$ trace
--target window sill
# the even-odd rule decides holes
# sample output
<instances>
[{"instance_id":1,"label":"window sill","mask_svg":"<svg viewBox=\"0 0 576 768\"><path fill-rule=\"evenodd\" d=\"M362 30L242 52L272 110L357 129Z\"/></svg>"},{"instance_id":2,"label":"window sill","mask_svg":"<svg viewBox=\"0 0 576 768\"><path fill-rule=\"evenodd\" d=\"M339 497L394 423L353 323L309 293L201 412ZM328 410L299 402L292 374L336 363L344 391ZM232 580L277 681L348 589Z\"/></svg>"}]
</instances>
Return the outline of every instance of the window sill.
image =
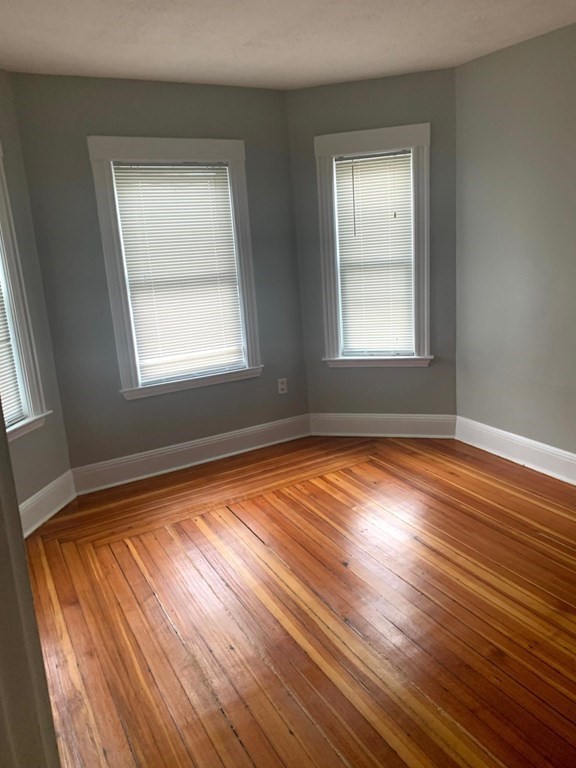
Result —
<instances>
[{"instance_id":1,"label":"window sill","mask_svg":"<svg viewBox=\"0 0 576 768\"><path fill-rule=\"evenodd\" d=\"M182 390L203 387L238 380L259 377L264 366L255 366L225 373L202 376L170 382L132 388L123 389L121 392L125 399L130 400L165 394Z\"/></svg>"},{"instance_id":2,"label":"window sill","mask_svg":"<svg viewBox=\"0 0 576 768\"><path fill-rule=\"evenodd\" d=\"M330 367L428 367L433 359L433 356L392 356L390 357L352 357L330 358L324 358L324 362Z\"/></svg>"},{"instance_id":3,"label":"window sill","mask_svg":"<svg viewBox=\"0 0 576 768\"><path fill-rule=\"evenodd\" d=\"M32 431L43 426L48 415L50 415L51 411L47 411L37 415L29 417L26 419L11 426L6 429L8 441L11 442Z\"/></svg>"}]
</instances>

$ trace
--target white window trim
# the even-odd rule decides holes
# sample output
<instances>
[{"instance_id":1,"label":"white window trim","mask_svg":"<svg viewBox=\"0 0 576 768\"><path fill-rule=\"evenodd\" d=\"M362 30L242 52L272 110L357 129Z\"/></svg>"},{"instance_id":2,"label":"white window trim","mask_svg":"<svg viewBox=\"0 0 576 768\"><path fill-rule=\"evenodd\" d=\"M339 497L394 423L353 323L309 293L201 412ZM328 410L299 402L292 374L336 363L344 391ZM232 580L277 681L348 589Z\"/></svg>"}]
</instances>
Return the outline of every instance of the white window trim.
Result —
<instances>
[{"instance_id":1,"label":"white window trim","mask_svg":"<svg viewBox=\"0 0 576 768\"><path fill-rule=\"evenodd\" d=\"M10 206L8 190L4 167L2 146L0 143L0 229L5 257L5 268L8 279L7 289L9 293L8 299L11 303L15 324L14 334L22 395L27 417L5 429L10 442L42 426L50 412L46 408L40 380L39 368L27 300L19 257L14 223Z\"/></svg>"},{"instance_id":2,"label":"white window trim","mask_svg":"<svg viewBox=\"0 0 576 768\"><path fill-rule=\"evenodd\" d=\"M6 429L8 441L12 442L21 437L41 427L45 424L47 416L51 415L51 411L45 411L35 416L31 416Z\"/></svg>"},{"instance_id":3,"label":"white window trim","mask_svg":"<svg viewBox=\"0 0 576 768\"><path fill-rule=\"evenodd\" d=\"M114 328L119 363L122 395L129 400L258 376L262 370L259 345L245 166L244 142L240 140L148 138L97 136L89 136L88 140L89 156L92 164ZM229 168L237 246L239 279L247 355L247 367L236 371L212 375L197 376L176 381L143 386L139 384L130 309L117 214L112 165L115 162L226 162Z\"/></svg>"},{"instance_id":4,"label":"white window trim","mask_svg":"<svg viewBox=\"0 0 576 768\"><path fill-rule=\"evenodd\" d=\"M325 338L325 361L329 367L427 367L434 357L430 354L429 313L429 165L430 123L418 124L316 136L315 145L318 185ZM415 356L382 356L350 357L341 355L341 332L336 233L336 213L334 187L334 159L338 157L381 153L407 149L413 152L414 225L414 278Z\"/></svg>"}]
</instances>

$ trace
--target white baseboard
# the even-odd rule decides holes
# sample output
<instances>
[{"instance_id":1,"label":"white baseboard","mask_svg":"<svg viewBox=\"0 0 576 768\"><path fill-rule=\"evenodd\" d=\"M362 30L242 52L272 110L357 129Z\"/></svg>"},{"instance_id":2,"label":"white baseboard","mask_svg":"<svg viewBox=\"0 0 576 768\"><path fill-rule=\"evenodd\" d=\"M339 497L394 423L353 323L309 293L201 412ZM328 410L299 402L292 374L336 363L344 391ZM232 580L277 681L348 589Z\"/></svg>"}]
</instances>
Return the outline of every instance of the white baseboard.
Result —
<instances>
[{"instance_id":1,"label":"white baseboard","mask_svg":"<svg viewBox=\"0 0 576 768\"><path fill-rule=\"evenodd\" d=\"M214 460L310 435L309 415L298 416L161 448L80 467L72 470L77 493L82 494L108 487L114 486Z\"/></svg>"},{"instance_id":2,"label":"white baseboard","mask_svg":"<svg viewBox=\"0 0 576 768\"><path fill-rule=\"evenodd\" d=\"M106 461L80 467L65 473L21 504L20 509L24 533L26 537L78 495L118 485L310 435L335 436L456 438L477 447L570 483L576 485L576 454L572 453L462 417L431 414L340 414L316 413L298 416Z\"/></svg>"},{"instance_id":3,"label":"white baseboard","mask_svg":"<svg viewBox=\"0 0 576 768\"><path fill-rule=\"evenodd\" d=\"M408 437L432 437L453 438L455 433L456 417L452 415L400 414L342 414L316 413L310 415L310 423L311 433L315 435L338 436Z\"/></svg>"},{"instance_id":4,"label":"white baseboard","mask_svg":"<svg viewBox=\"0 0 576 768\"><path fill-rule=\"evenodd\" d=\"M72 470L77 493L81 494L145 478L309 435L366 436L454 437L455 417L442 415L305 414L303 415L166 447L80 467Z\"/></svg>"},{"instance_id":5,"label":"white baseboard","mask_svg":"<svg viewBox=\"0 0 576 768\"><path fill-rule=\"evenodd\" d=\"M512 433L459 416L456 425L456 439L517 463L572 484L576 484L576 454Z\"/></svg>"},{"instance_id":6,"label":"white baseboard","mask_svg":"<svg viewBox=\"0 0 576 768\"><path fill-rule=\"evenodd\" d=\"M20 504L20 512L23 530L26 537L65 506L76 498L76 492L72 472L67 471L29 498Z\"/></svg>"}]
</instances>

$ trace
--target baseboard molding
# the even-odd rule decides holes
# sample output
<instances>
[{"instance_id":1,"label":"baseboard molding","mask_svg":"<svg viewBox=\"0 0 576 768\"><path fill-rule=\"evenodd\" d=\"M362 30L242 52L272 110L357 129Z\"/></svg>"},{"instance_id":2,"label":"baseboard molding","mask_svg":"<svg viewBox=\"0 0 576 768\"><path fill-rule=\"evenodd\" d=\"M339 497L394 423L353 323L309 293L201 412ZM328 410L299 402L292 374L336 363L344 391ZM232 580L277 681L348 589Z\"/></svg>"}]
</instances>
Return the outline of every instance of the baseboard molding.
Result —
<instances>
[{"instance_id":1,"label":"baseboard molding","mask_svg":"<svg viewBox=\"0 0 576 768\"><path fill-rule=\"evenodd\" d=\"M78 495L164 473L310 435L363 436L454 437L455 417L442 415L319 414L303 415L166 447L80 467L72 470Z\"/></svg>"},{"instance_id":2,"label":"baseboard molding","mask_svg":"<svg viewBox=\"0 0 576 768\"><path fill-rule=\"evenodd\" d=\"M517 463L572 484L576 485L576 454L537 441L459 416L456 425L456 439Z\"/></svg>"},{"instance_id":3,"label":"baseboard molding","mask_svg":"<svg viewBox=\"0 0 576 768\"><path fill-rule=\"evenodd\" d=\"M20 512L23 530L25 537L29 535L66 505L76 498L76 492L72 471L67 471L29 498L20 504Z\"/></svg>"},{"instance_id":4,"label":"baseboard molding","mask_svg":"<svg viewBox=\"0 0 576 768\"><path fill-rule=\"evenodd\" d=\"M310 434L309 415L298 416L187 442L80 467L72 470L77 493L82 494L97 490L172 471L306 436Z\"/></svg>"},{"instance_id":5,"label":"baseboard molding","mask_svg":"<svg viewBox=\"0 0 576 768\"><path fill-rule=\"evenodd\" d=\"M294 417L80 467L65 473L21 504L20 511L25 537L30 534L78 495L122 484L311 435L338 436L455 438L474 446L572 484L576 484L576 454L566 451L462 417L432 414L345 414L313 413Z\"/></svg>"},{"instance_id":6,"label":"baseboard molding","mask_svg":"<svg viewBox=\"0 0 576 768\"><path fill-rule=\"evenodd\" d=\"M310 424L311 434L330 436L362 436L385 437L432 437L453 438L455 433L456 417L452 415L398 414L343 414L315 413L310 415Z\"/></svg>"}]
</instances>

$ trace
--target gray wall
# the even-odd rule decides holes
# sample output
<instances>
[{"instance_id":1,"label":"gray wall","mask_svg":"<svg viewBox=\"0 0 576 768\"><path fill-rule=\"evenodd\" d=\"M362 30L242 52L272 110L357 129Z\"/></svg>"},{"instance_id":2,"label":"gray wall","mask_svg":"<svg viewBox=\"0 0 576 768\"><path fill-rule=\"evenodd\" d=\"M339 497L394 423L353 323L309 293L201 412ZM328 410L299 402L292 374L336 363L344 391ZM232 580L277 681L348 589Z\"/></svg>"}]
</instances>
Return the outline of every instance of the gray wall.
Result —
<instances>
[{"instance_id":1,"label":"gray wall","mask_svg":"<svg viewBox=\"0 0 576 768\"><path fill-rule=\"evenodd\" d=\"M30 211L27 183L23 165L18 126L14 108L9 74L0 72L0 138L4 154L4 164L32 325L39 361L41 380L47 406L52 412L43 426L11 442L10 450L19 501L22 502L69 469L68 452L54 367L51 342L33 226Z\"/></svg>"},{"instance_id":2,"label":"gray wall","mask_svg":"<svg viewBox=\"0 0 576 768\"><path fill-rule=\"evenodd\" d=\"M457 71L458 171L458 414L571 451L576 450L576 191L576 25L489 56L462 67Z\"/></svg>"},{"instance_id":3,"label":"gray wall","mask_svg":"<svg viewBox=\"0 0 576 768\"><path fill-rule=\"evenodd\" d=\"M287 96L294 192L310 407L313 412L436 413L455 413L455 98L453 70L412 75L315 88L291 92ZM314 135L430 121L432 132L431 163L431 349L435 359L429 368L329 368L321 360L324 350L318 211L314 147Z\"/></svg>"},{"instance_id":4,"label":"gray wall","mask_svg":"<svg viewBox=\"0 0 576 768\"><path fill-rule=\"evenodd\" d=\"M99 79L14 75L13 84L37 234L72 464L78 466L304 413L308 408L302 350L297 264L295 254L285 102L283 93L263 90ZM91 169L85 137L103 135L245 139L247 156L247 176L261 344L265 369L261 378L184 391L127 402L119 392L120 382ZM276 377L288 377L289 395L277 396Z\"/></svg>"},{"instance_id":5,"label":"gray wall","mask_svg":"<svg viewBox=\"0 0 576 768\"><path fill-rule=\"evenodd\" d=\"M205 86L21 75L11 77L25 158L72 463L77 466L310 411L320 412L455 413L456 262L455 221L458 229L458 414L575 451L576 361L573 349L576 219L573 213L576 185L576 95L572 86L576 70L576 27L571 27L484 58L457 69L287 92ZM244 138L247 148L247 169L261 339L265 368L262 378L127 402L119 393L118 370L93 185L86 144L88 134ZM429 121L432 125L431 180L431 332L434 363L427 369L330 369L321 362L323 342L317 198L313 138L319 134ZM48 398L56 412L48 427L18 441L11 449L22 499L67 468L39 276L9 84L5 76L0 79L0 134L7 150L7 166L32 303ZM276 377L289 378L289 395L276 395ZM456 159L458 163L458 210L456 218Z\"/></svg>"}]
</instances>

